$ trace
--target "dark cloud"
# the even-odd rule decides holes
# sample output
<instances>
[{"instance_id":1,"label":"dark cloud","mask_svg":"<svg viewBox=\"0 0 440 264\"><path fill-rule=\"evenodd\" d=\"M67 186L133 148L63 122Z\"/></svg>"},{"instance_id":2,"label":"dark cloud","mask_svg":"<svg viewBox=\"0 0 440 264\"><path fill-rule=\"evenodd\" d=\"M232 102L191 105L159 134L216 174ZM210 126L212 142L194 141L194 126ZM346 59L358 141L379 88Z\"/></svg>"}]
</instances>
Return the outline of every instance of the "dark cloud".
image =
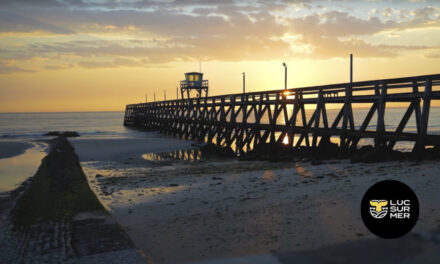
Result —
<instances>
[{"instance_id":1,"label":"dark cloud","mask_svg":"<svg viewBox=\"0 0 440 264\"><path fill-rule=\"evenodd\" d=\"M63 2L55 0L12 0L14 1L8 0L0 0L0 7L9 7L13 6L20 7L27 7L44 8L60 6L66 6Z\"/></svg>"},{"instance_id":2,"label":"dark cloud","mask_svg":"<svg viewBox=\"0 0 440 264\"><path fill-rule=\"evenodd\" d=\"M312 32L316 35L325 36L332 36L336 37L354 35L362 35L373 34L395 26L397 22L382 22L377 17L373 17L366 19L357 18L345 12L335 11L331 11L320 15L313 15L298 19L292 19L291 23L296 32L304 32L302 33Z\"/></svg>"},{"instance_id":3,"label":"dark cloud","mask_svg":"<svg viewBox=\"0 0 440 264\"><path fill-rule=\"evenodd\" d=\"M0 32L31 32L41 30L53 33L60 34L72 34L75 32L67 27L58 26L54 23L44 21L47 19L40 17L36 17L31 14L22 14L14 10L0 10Z\"/></svg>"}]
</instances>

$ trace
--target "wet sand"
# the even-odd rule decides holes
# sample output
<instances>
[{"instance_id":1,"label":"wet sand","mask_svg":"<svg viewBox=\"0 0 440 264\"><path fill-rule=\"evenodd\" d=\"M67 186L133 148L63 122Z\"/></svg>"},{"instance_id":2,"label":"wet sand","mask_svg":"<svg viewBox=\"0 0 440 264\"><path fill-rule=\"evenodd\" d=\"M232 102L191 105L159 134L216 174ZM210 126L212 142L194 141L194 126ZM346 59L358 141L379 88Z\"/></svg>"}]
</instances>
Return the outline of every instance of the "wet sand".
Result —
<instances>
[{"instance_id":1,"label":"wet sand","mask_svg":"<svg viewBox=\"0 0 440 264\"><path fill-rule=\"evenodd\" d=\"M91 186L101 201L128 233L136 245L140 248L153 260L159 263L182 263L207 259L264 254L270 252L290 252L300 250L309 250L344 242L362 240L375 237L366 228L360 218L360 202L365 191L375 182L387 179L395 179L407 183L418 195L420 206L420 218L413 232L421 232L436 229L440 224L440 179L440 168L437 162L394 162L371 164L351 164L346 161L332 161L316 166L305 163L240 162L235 160L186 162L178 161L143 161L138 152L118 157L114 156L111 162L101 162L84 159L82 146L74 143ZM161 146L168 151L171 146L170 139L157 137L153 146ZM96 148L93 154L99 156L102 149ZM124 142L113 142L111 149ZM148 148L142 148L142 152L148 152Z\"/></svg>"},{"instance_id":2,"label":"wet sand","mask_svg":"<svg viewBox=\"0 0 440 264\"><path fill-rule=\"evenodd\" d=\"M19 155L23 153L28 149L34 146L33 144L28 142L8 141L0 141L0 159L12 157Z\"/></svg>"},{"instance_id":3,"label":"wet sand","mask_svg":"<svg viewBox=\"0 0 440 264\"><path fill-rule=\"evenodd\" d=\"M103 161L108 162L114 161L122 163L129 161L133 162L142 162L143 160L141 156L146 153L150 153L167 151L171 151L175 149L182 149L189 148L192 142L188 141L179 140L175 138L167 138L155 133L149 133L147 137L133 138L121 138L99 139L75 138L70 138L69 140L74 146L80 161Z\"/></svg>"}]
</instances>

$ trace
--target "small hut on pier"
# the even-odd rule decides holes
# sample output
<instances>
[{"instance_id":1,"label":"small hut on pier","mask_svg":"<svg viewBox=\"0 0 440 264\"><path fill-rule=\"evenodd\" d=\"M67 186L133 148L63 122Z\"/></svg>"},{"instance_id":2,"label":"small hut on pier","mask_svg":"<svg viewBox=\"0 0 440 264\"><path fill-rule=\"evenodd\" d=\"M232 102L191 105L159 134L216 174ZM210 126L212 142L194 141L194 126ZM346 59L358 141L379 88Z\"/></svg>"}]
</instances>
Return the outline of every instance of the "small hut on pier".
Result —
<instances>
[{"instance_id":1,"label":"small hut on pier","mask_svg":"<svg viewBox=\"0 0 440 264\"><path fill-rule=\"evenodd\" d=\"M185 73L185 79L180 82L181 93L181 97L182 99L186 98L203 97L207 97L208 95L208 80L203 80L203 73L199 72L187 72L189 73Z\"/></svg>"}]
</instances>

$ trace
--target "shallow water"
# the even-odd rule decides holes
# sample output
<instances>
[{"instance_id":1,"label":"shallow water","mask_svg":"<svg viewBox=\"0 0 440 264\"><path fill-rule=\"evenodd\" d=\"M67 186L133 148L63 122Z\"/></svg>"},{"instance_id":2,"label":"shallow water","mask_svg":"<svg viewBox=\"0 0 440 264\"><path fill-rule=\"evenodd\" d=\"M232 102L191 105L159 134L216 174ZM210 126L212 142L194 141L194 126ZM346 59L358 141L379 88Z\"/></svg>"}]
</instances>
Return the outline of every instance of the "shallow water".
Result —
<instances>
[{"instance_id":1,"label":"shallow water","mask_svg":"<svg viewBox=\"0 0 440 264\"><path fill-rule=\"evenodd\" d=\"M124 112L78 112L74 113L0 113L0 140L4 141L25 142L29 142L35 146L29 149L24 153L20 155L8 158L0 159L0 192L9 191L15 188L35 173L42 159L45 155L44 150L47 145L39 142L37 144L34 140L44 140L52 138L42 135L51 131L77 131L80 135L80 139L100 139L117 138L140 137L146 134L143 132L127 128L123 126Z\"/></svg>"},{"instance_id":2,"label":"shallow water","mask_svg":"<svg viewBox=\"0 0 440 264\"><path fill-rule=\"evenodd\" d=\"M171 161L175 160L190 161L204 160L206 158L199 149L193 148L189 149L185 149L166 152L154 153L146 153L142 155L142 158L147 161Z\"/></svg>"},{"instance_id":3,"label":"shallow water","mask_svg":"<svg viewBox=\"0 0 440 264\"><path fill-rule=\"evenodd\" d=\"M47 145L43 143L31 143L35 146L26 150L23 154L16 156L8 158L0 159L0 192L10 191L14 189L20 185L24 181L35 174L41 162L42 158L46 155L45 150Z\"/></svg>"}]
</instances>

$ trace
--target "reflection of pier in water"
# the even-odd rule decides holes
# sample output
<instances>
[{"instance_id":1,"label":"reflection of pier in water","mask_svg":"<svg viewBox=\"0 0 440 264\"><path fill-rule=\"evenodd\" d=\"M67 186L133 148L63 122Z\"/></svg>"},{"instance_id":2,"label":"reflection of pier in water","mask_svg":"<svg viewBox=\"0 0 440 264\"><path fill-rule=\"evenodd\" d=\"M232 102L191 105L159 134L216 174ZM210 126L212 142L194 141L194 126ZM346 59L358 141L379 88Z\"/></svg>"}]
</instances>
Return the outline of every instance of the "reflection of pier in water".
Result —
<instances>
[{"instance_id":1,"label":"reflection of pier in water","mask_svg":"<svg viewBox=\"0 0 440 264\"><path fill-rule=\"evenodd\" d=\"M205 97L126 105L124 125L141 129L155 130L182 138L206 142L231 147L241 154L253 149L257 145L267 143L284 143L296 149L304 145L315 147L322 143L328 142L331 138L338 137L341 149L356 149L361 139L373 139L376 148L393 149L397 142L404 141L415 142L414 150L422 150L427 146L440 145L440 136L429 133L428 127L431 102L440 99L440 74L431 75L337 84L302 88ZM400 122L394 129L390 129L385 125L387 104L403 104ZM370 109L363 119L356 118L354 105ZM407 123L414 116L416 132L408 131ZM331 107L339 112L333 118L327 114L327 108ZM306 113L306 107L315 109L311 115ZM374 118L375 126L371 127Z\"/></svg>"},{"instance_id":2,"label":"reflection of pier in water","mask_svg":"<svg viewBox=\"0 0 440 264\"><path fill-rule=\"evenodd\" d=\"M193 149L189 149L179 150L167 152L155 153L150 153L144 154L143 153L142 158L149 161L167 161L174 160L193 161L204 160L205 158L200 150L195 148Z\"/></svg>"}]
</instances>

